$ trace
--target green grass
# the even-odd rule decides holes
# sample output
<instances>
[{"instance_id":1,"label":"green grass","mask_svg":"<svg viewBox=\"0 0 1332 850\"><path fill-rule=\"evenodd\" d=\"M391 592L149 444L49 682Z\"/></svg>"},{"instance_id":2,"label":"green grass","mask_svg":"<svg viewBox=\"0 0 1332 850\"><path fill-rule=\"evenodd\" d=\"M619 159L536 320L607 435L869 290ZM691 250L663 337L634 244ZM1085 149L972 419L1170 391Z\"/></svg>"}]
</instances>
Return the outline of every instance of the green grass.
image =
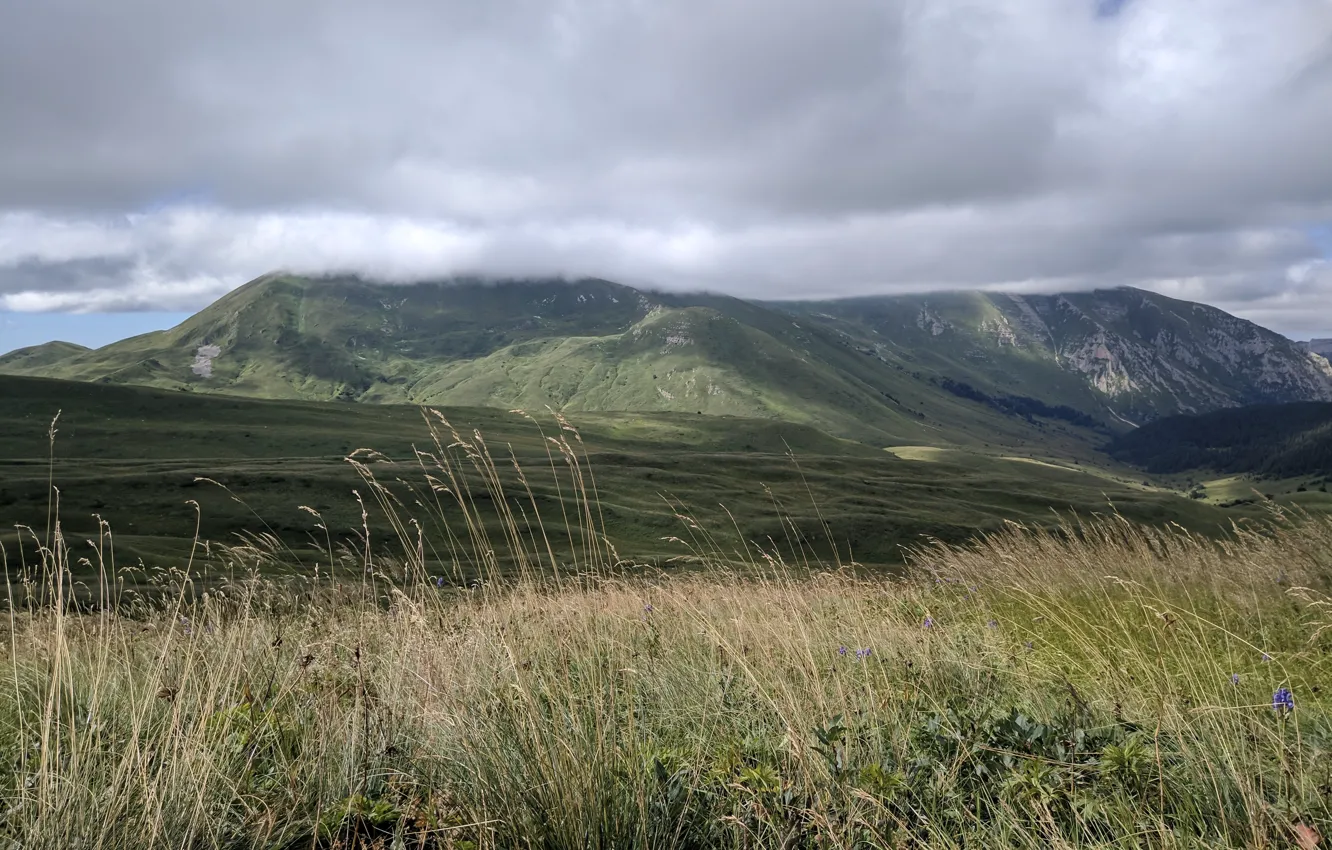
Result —
<instances>
[{"instance_id":1,"label":"green grass","mask_svg":"<svg viewBox=\"0 0 1332 850\"><path fill-rule=\"evenodd\" d=\"M93 593L109 607L78 615L65 604L77 586L66 542L58 533L23 582L10 570L11 607L0 708L1 834L23 848L162 846L205 848L491 848L1270 847L1332 830L1332 714L1329 703L1332 522L1317 519L1243 534L1221 545L1175 530L1151 531L1116 517L1044 531L1013 526L967 546L920 548L902 578L870 575L745 544L720 512L678 518L682 544L707 570L626 572L600 530L590 489L580 488L573 517L546 524L473 499L458 484L461 466L440 461L428 470L460 520L428 540L481 567L475 589L440 586L404 512L390 506L378 533L404 542L397 557L342 551L357 580L243 581L201 592L184 572L162 575L156 602L123 595L109 565ZM249 545L216 554L239 574L282 552ZM565 522L579 560L568 565L544 547L545 534ZM480 442L458 448L488 486L502 485ZM1279 687L1293 692L1294 711L1271 708ZM363 490L388 500L370 469L363 466Z\"/></svg>"},{"instance_id":2,"label":"green grass","mask_svg":"<svg viewBox=\"0 0 1332 850\"><path fill-rule=\"evenodd\" d=\"M382 515L345 457L366 446L381 452L376 474L425 522L427 511L414 506L422 480L414 450L430 448L431 436L424 414L416 407L252 400L128 387L0 377L6 404L0 412L0 541L32 540L12 529L22 523L44 532L49 478L58 489L65 532L73 541L97 536L99 517L117 531L116 564L172 565L187 553L196 534L213 543L234 543L240 534L270 532L282 541L295 565L318 557L314 544L327 536L303 506L319 511L330 536L349 541L362 527L358 488L376 526ZM823 558L852 559L871 566L901 564L902 548L929 538L958 541L1011 520L1049 524L1058 512L1095 513L1114 509L1148 524L1173 521L1210 533L1246 515L1140 487L1120 471L1115 481L1105 469L1059 461L1065 468L1000 460L982 453L954 451L934 465L902 459L872 446L831 437L792 423L687 414L614 414L585 412L576 416L582 459L595 467L600 507L607 532L626 559L656 563L680 553L664 538L678 531L671 504L705 512L729 510L747 540L802 540ZM464 437L482 432L510 486L516 483L509 453L527 470L538 508L548 516L566 509L569 467L558 455L553 470L547 438L561 433L554 419L536 410L533 418L486 408L449 408L445 413ZM53 464L48 464L50 423L58 410ZM787 522L777 521L767 487L779 496Z\"/></svg>"},{"instance_id":3,"label":"green grass","mask_svg":"<svg viewBox=\"0 0 1332 850\"><path fill-rule=\"evenodd\" d=\"M202 848L530 848L1279 847L1332 830L1332 713L1325 690L1332 685L1332 519L1280 519L1212 541L1175 524L1151 529L1118 515L1041 527L1004 523L962 545L919 543L896 573L861 568L827 546L858 514L883 522L881 505L856 505L864 475L894 475L914 515L989 516L1048 510L1052 491L1114 484L1071 467L952 451L913 461L805 431L771 434L702 417L604 417L581 432L559 417L540 435L537 422L481 409L472 414L511 436L518 465L489 438L416 410L235 401L95 386L66 426L99 448L77 466L167 469L192 442L246 451L241 466L287 482L303 462L286 455L286 428L299 428L308 447L337 446L357 420L417 446L414 465L363 449L342 460L360 534L340 539L322 509L298 509L317 533L295 552L255 514L238 520L250 537L227 547L192 539L192 556L155 571L124 567L113 553L123 540L104 525L89 546L65 519L73 489L29 524L27 552L0 545L9 604L0 705L0 835L23 848L159 846ZM626 554L616 518L628 493L616 465L720 487L690 508L659 509L659 545L679 558L654 567ZM777 479L750 520L713 506L712 497L737 498L743 462ZM113 437L134 416L154 423L131 462ZM814 457L796 464L763 447L790 434ZM1206 505L1140 490L1141 506ZM132 511L130 478L101 485ZM965 482L967 503L950 503L948 479ZM1294 711L1272 708L1280 688L1293 694ZM65 394L69 388L38 383L29 390ZM165 520L135 513L148 531Z\"/></svg>"}]
</instances>

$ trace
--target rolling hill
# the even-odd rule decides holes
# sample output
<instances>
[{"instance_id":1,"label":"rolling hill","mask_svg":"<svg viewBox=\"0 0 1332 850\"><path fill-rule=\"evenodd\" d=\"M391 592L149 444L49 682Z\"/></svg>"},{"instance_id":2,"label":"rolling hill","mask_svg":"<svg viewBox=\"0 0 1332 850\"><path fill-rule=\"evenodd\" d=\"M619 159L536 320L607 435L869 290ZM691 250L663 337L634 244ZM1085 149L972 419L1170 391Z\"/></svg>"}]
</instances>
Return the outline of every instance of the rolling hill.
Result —
<instances>
[{"instance_id":1,"label":"rolling hill","mask_svg":"<svg viewBox=\"0 0 1332 850\"><path fill-rule=\"evenodd\" d=\"M0 357L0 373L266 398L464 405L541 410L666 412L788 421L879 445L1002 445L1076 457L1117 431L1164 416L1254 403L1332 399L1332 366L1283 337L1214 309L1130 289L1047 296L958 293L820 302L756 303L718 295L649 293L602 280L452 281L387 286L350 278L310 279L275 273L242 286L172 330L138 336L92 351L55 342Z\"/></svg>"},{"instance_id":2,"label":"rolling hill","mask_svg":"<svg viewBox=\"0 0 1332 850\"><path fill-rule=\"evenodd\" d=\"M416 449L437 453L421 410L412 406L252 399L108 384L0 376L0 549L12 568L21 561L18 544L44 535L52 475L64 534L83 552L103 518L115 533L115 563L182 564L197 527L203 541L236 542L239 535L271 533L289 549L288 567L328 562L313 547L331 538L354 543L362 526L360 492L370 513L371 545L377 550L396 546L392 524L344 456L362 447L381 452L371 469L444 554L440 522L463 523L427 489ZM931 538L959 541L1012 520L1048 524L1058 512L1116 512L1144 523L1178 522L1204 533L1216 532L1236 515L1142 483L1131 472L953 449L878 449L790 422L675 413L583 413L572 414L594 475L598 520L623 557L649 562L687 552L669 538L691 534L675 512L693 512L728 552L742 539L793 554L797 548L831 559L831 539L842 555L870 565L900 562L903 547ZM564 527L564 518L577 515L570 470L545 438L562 433L554 420L483 407L448 407L445 412L464 439L483 434L516 514L543 516L553 545L569 550L578 537ZM481 513L494 518L494 494L461 464ZM58 410L53 463L48 462L48 429ZM526 485L518 480L509 456L526 470Z\"/></svg>"}]
</instances>

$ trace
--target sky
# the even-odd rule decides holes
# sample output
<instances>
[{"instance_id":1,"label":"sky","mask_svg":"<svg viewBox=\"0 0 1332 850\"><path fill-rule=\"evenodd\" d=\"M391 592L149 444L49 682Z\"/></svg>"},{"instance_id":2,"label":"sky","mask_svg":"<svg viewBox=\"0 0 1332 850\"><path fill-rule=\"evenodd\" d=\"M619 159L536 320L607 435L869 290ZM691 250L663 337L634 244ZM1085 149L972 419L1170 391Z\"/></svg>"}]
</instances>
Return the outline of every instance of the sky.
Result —
<instances>
[{"instance_id":1,"label":"sky","mask_svg":"<svg viewBox=\"0 0 1332 850\"><path fill-rule=\"evenodd\" d=\"M269 270L352 272L395 282L462 274L595 276L666 289L711 289L745 297L800 298L965 288L1047 291L1132 285L1214 305L1300 339L1332 330L1332 0L408 0L120 0L46 0L5 5L0 41L0 351L47 334L83 342L169 323Z\"/></svg>"}]
</instances>

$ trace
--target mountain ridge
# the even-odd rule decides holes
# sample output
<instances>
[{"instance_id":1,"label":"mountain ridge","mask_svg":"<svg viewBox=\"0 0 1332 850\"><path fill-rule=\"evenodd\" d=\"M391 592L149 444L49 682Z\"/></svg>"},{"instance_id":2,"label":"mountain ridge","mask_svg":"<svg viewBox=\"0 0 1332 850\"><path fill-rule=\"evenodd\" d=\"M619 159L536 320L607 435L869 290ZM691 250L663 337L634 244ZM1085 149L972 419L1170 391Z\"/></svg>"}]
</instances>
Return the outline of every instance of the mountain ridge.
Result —
<instances>
[{"instance_id":1,"label":"mountain ridge","mask_svg":"<svg viewBox=\"0 0 1332 850\"><path fill-rule=\"evenodd\" d=\"M956 292L819 301L763 302L705 293L664 293L597 279L455 280L383 285L349 277L310 278L276 273L248 282L177 326L88 351L52 343L0 356L1 373L277 398L592 410L660 411L787 420L879 444L947 442L1086 442L1164 416L1265 402L1332 400L1332 368L1325 359L1266 329L1213 308L1128 288L1048 295Z\"/></svg>"}]
</instances>

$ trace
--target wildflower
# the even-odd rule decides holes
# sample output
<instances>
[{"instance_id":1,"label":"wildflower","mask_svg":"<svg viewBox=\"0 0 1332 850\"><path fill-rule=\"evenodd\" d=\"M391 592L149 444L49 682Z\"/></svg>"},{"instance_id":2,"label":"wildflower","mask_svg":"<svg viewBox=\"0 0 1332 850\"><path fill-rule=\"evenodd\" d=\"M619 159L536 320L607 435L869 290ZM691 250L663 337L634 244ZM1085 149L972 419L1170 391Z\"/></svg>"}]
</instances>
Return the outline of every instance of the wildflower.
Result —
<instances>
[{"instance_id":1,"label":"wildflower","mask_svg":"<svg viewBox=\"0 0 1332 850\"><path fill-rule=\"evenodd\" d=\"M838 656L845 656L848 651L846 646L840 646L837 651Z\"/></svg>"},{"instance_id":2,"label":"wildflower","mask_svg":"<svg viewBox=\"0 0 1332 850\"><path fill-rule=\"evenodd\" d=\"M441 575L435 579L435 583L437 588L441 588L444 586L445 578Z\"/></svg>"},{"instance_id":3,"label":"wildflower","mask_svg":"<svg viewBox=\"0 0 1332 850\"><path fill-rule=\"evenodd\" d=\"M1240 675L1237 673L1232 673L1230 677L1230 681L1232 685L1238 686L1240 683Z\"/></svg>"},{"instance_id":4,"label":"wildflower","mask_svg":"<svg viewBox=\"0 0 1332 850\"><path fill-rule=\"evenodd\" d=\"M1263 652L1261 658L1262 662L1271 662L1272 658L1269 653Z\"/></svg>"},{"instance_id":5,"label":"wildflower","mask_svg":"<svg viewBox=\"0 0 1332 850\"><path fill-rule=\"evenodd\" d=\"M923 621L923 627L927 629L933 628L935 624L933 618L929 616L926 616Z\"/></svg>"},{"instance_id":6,"label":"wildflower","mask_svg":"<svg viewBox=\"0 0 1332 850\"><path fill-rule=\"evenodd\" d=\"M1030 651L1033 649L1033 645L1032 641L1026 641L1024 644L1026 650Z\"/></svg>"},{"instance_id":7,"label":"wildflower","mask_svg":"<svg viewBox=\"0 0 1332 850\"><path fill-rule=\"evenodd\" d=\"M643 611L646 613L651 613L655 610L653 605L650 603L643 605Z\"/></svg>"},{"instance_id":8,"label":"wildflower","mask_svg":"<svg viewBox=\"0 0 1332 850\"><path fill-rule=\"evenodd\" d=\"M997 629L999 624L996 619L990 618L987 623L987 628L992 629Z\"/></svg>"},{"instance_id":9,"label":"wildflower","mask_svg":"<svg viewBox=\"0 0 1332 850\"><path fill-rule=\"evenodd\" d=\"M864 648L856 650L856 656L857 660L865 660L870 656L871 652L871 648Z\"/></svg>"},{"instance_id":10,"label":"wildflower","mask_svg":"<svg viewBox=\"0 0 1332 850\"><path fill-rule=\"evenodd\" d=\"M1294 710L1294 703L1293 694L1289 688L1283 686L1277 689L1273 694L1272 703L1273 709L1279 713L1284 712L1288 713Z\"/></svg>"}]
</instances>

